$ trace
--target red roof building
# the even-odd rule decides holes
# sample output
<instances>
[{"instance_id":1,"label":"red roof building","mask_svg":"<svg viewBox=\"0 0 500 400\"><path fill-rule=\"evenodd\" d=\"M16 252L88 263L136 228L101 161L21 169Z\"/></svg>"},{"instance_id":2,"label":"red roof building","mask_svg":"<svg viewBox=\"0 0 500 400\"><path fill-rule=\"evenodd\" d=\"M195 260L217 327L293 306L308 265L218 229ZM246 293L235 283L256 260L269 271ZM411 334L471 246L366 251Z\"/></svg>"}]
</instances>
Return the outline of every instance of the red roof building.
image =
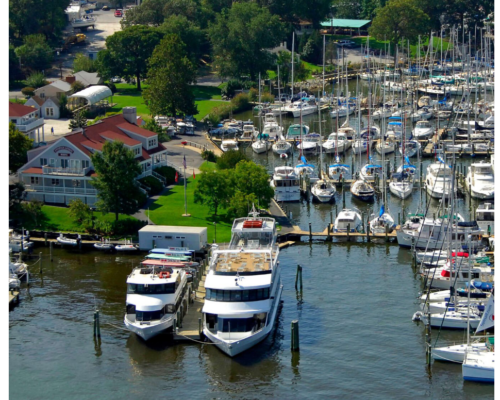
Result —
<instances>
[{"instance_id":1,"label":"red roof building","mask_svg":"<svg viewBox=\"0 0 500 400\"><path fill-rule=\"evenodd\" d=\"M41 146L28 152L28 161L19 171L20 180L24 182L28 196L28 200L35 199L48 203L67 204L74 199L79 198L87 204L92 205L97 201L97 191L92 187L91 178L95 174L91 159L91 155L96 152L101 152L105 143L117 141L121 142L134 153L136 161L141 165L142 171L138 178L152 175L155 168L166 165L167 159L167 149L159 142L157 134L137 126L136 107L125 107L122 114L115 115L101 120L85 129L71 133L47 145Z\"/></svg>"},{"instance_id":2,"label":"red roof building","mask_svg":"<svg viewBox=\"0 0 500 400\"><path fill-rule=\"evenodd\" d=\"M44 119L40 117L39 109L21 104L9 102L9 122L16 124L16 129L25 134L31 139L34 140L34 147L44 143L45 140L44 135Z\"/></svg>"}]
</instances>

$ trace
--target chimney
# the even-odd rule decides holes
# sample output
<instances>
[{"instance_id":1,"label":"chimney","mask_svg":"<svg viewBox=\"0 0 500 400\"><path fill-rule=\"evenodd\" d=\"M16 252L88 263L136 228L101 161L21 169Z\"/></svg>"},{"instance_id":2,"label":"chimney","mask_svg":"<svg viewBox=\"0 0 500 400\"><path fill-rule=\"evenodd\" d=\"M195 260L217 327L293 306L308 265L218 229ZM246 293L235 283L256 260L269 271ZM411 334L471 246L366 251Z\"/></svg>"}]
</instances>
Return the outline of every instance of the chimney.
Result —
<instances>
[{"instance_id":1,"label":"chimney","mask_svg":"<svg viewBox=\"0 0 500 400\"><path fill-rule=\"evenodd\" d=\"M67 83L71 84L76 81L76 78L73 76L67 76L65 79Z\"/></svg>"},{"instance_id":2,"label":"chimney","mask_svg":"<svg viewBox=\"0 0 500 400\"><path fill-rule=\"evenodd\" d=\"M123 107L122 111L124 119L127 121L132 124L136 125L137 123L137 114L136 107Z\"/></svg>"}]
</instances>

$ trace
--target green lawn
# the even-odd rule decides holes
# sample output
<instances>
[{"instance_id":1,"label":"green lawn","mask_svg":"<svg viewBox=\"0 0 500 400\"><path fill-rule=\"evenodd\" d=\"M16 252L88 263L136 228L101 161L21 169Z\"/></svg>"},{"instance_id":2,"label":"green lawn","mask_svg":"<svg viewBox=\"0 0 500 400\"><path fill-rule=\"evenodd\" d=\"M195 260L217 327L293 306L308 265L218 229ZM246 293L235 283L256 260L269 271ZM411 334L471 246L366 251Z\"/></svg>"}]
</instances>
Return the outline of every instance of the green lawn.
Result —
<instances>
[{"instance_id":1,"label":"green lawn","mask_svg":"<svg viewBox=\"0 0 500 400\"><path fill-rule=\"evenodd\" d=\"M44 216L40 227L37 227L37 229L60 232L58 231L67 232L85 232L80 224L74 222L72 218L69 214L69 208L44 205L42 207L42 211ZM93 214L95 220L113 222L115 218L114 214L110 213L104 215L100 212L95 211ZM119 220L135 220L135 218L127 215L119 214Z\"/></svg>"},{"instance_id":2,"label":"green lawn","mask_svg":"<svg viewBox=\"0 0 500 400\"><path fill-rule=\"evenodd\" d=\"M194 203L194 190L196 180L189 178L187 181L187 210L191 217L183 217L184 211L184 191L183 180L180 179L179 184L174 186L154 203L150 207L150 219L156 224L163 225L184 226L207 227L208 242L212 243L214 239L214 218L212 213L206 205ZM216 239L218 243L229 242L231 235L231 231L232 221L230 221L223 215L217 216L217 235Z\"/></svg>"},{"instance_id":3,"label":"green lawn","mask_svg":"<svg viewBox=\"0 0 500 400\"><path fill-rule=\"evenodd\" d=\"M200 167L199 166L200 171L204 172L208 172L217 170L217 164L213 162L205 161L206 162L202 163Z\"/></svg>"},{"instance_id":4,"label":"green lawn","mask_svg":"<svg viewBox=\"0 0 500 400\"><path fill-rule=\"evenodd\" d=\"M150 112L143 100L142 93L137 90L135 85L120 83L116 84L117 92L113 95L112 102L117 104L115 106L110 108L108 112L121 112L122 108L128 106L135 106L137 109L137 114L143 117L150 117ZM212 87L195 85L192 89L196 99L206 99L204 100L196 100L195 102L198 107L198 114L194 116L198 121L205 117L215 106L225 103L221 101L221 90L217 87ZM140 86L144 89L148 87L147 83ZM215 99L220 101L212 101L208 99Z\"/></svg>"}]
</instances>

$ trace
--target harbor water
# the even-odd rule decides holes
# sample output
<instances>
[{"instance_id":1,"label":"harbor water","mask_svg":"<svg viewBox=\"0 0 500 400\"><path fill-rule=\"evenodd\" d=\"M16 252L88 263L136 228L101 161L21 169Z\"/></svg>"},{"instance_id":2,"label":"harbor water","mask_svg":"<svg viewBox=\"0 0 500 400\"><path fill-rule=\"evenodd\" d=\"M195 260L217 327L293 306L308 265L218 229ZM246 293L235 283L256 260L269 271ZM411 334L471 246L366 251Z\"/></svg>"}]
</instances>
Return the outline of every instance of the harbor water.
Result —
<instances>
[{"instance_id":1,"label":"harbor water","mask_svg":"<svg viewBox=\"0 0 500 400\"><path fill-rule=\"evenodd\" d=\"M87 398L116 399L187 398L191 399L294 398L407 399L422 398L447 399L493 399L493 386L463 382L460 365L434 362L430 370L425 366L424 327L410 318L418 308L416 299L420 290L420 282L412 270L410 252L393 244L335 243L303 243L283 250L280 257L284 288L282 309L274 331L266 340L250 351L231 359L210 344L168 342L164 336L146 342L124 329L123 321L126 291L126 277L142 256L107 254L54 249L54 261L50 263L48 249L43 247L43 276L33 271L30 289L21 288L21 304L10 313L9 345L10 359L10 399L82 399ZM300 320L300 352L290 352L290 324L293 319ZM439 337L440 342L465 341L465 333L432 331L432 344ZM101 344L93 340L93 313L96 305L101 312ZM301 295L294 290L296 264L302 265L304 287Z\"/></svg>"}]
</instances>

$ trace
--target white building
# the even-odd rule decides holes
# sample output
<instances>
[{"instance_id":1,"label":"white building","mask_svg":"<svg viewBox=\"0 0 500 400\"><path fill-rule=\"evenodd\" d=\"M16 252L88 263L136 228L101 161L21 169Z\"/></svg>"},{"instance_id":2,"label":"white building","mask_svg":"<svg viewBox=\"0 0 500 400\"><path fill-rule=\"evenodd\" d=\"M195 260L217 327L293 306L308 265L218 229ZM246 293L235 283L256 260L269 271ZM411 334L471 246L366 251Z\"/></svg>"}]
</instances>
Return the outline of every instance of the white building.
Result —
<instances>
[{"instance_id":1,"label":"white building","mask_svg":"<svg viewBox=\"0 0 500 400\"><path fill-rule=\"evenodd\" d=\"M207 243L207 227L201 227L170 226L156 225L147 225L139 230L139 246L140 250L150 250L154 248L183 247L187 247L191 250L198 251L202 249Z\"/></svg>"},{"instance_id":2,"label":"white building","mask_svg":"<svg viewBox=\"0 0 500 400\"><path fill-rule=\"evenodd\" d=\"M40 142L45 142L44 133L44 119L40 117L40 111L36 108L16 103L9 102L9 122L16 124L16 129L25 134L30 138L34 140L34 147L38 146Z\"/></svg>"}]
</instances>

